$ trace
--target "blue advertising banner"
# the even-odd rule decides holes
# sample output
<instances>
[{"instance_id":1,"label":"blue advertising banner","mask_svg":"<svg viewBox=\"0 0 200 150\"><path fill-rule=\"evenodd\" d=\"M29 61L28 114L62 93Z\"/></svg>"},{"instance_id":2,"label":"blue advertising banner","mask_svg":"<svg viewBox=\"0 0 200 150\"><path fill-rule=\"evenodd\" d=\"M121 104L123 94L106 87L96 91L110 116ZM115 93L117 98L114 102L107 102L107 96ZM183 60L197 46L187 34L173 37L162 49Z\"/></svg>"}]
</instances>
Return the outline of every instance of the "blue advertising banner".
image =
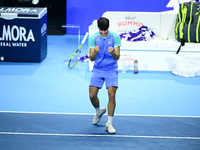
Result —
<instances>
[{"instance_id":1,"label":"blue advertising banner","mask_svg":"<svg viewBox=\"0 0 200 150\"><path fill-rule=\"evenodd\" d=\"M17 61L36 62L40 62L46 57L47 53L47 9L45 8L18 8L0 7L0 61Z\"/></svg>"}]
</instances>

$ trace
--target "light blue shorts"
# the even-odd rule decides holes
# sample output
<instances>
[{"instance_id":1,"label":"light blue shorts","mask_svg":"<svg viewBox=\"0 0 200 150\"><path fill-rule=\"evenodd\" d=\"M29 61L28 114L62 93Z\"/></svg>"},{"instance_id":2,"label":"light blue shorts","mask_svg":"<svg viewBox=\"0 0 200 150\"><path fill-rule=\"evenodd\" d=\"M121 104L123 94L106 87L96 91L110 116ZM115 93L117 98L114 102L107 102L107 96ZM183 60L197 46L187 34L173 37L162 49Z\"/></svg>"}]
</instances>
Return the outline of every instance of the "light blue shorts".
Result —
<instances>
[{"instance_id":1,"label":"light blue shorts","mask_svg":"<svg viewBox=\"0 0 200 150\"><path fill-rule=\"evenodd\" d=\"M99 87L97 88L102 88L102 87L105 81L106 88L111 87L118 87L118 71L94 71L91 77L90 84L90 86Z\"/></svg>"}]
</instances>

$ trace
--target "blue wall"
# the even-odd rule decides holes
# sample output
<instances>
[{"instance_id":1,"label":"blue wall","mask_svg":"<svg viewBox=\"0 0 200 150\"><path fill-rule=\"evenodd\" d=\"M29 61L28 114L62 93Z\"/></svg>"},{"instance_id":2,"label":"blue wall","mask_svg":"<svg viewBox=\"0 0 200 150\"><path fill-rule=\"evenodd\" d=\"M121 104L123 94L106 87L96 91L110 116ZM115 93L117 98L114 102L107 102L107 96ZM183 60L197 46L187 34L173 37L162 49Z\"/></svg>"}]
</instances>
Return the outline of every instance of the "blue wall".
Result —
<instances>
[{"instance_id":1,"label":"blue wall","mask_svg":"<svg viewBox=\"0 0 200 150\"><path fill-rule=\"evenodd\" d=\"M172 8L168 8L166 7L168 3L171 0L100 0L102 1L96 0L67 0L67 13L66 24L76 24L80 25L81 30L81 34L85 34L86 31L88 31L88 26L94 21L92 20L98 19L102 16L104 12L109 11L126 11L147 12L158 12L170 10L174 9ZM75 31L69 30L67 30L67 33L73 32Z\"/></svg>"}]
</instances>

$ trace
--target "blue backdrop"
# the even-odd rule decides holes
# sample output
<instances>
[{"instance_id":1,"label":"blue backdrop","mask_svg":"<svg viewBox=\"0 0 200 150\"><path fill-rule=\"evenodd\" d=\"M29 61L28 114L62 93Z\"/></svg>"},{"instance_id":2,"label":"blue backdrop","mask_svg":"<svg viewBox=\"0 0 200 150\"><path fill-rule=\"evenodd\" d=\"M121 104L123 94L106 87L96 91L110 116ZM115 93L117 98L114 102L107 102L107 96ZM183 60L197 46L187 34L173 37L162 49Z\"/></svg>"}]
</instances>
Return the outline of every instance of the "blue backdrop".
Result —
<instances>
[{"instance_id":1,"label":"blue backdrop","mask_svg":"<svg viewBox=\"0 0 200 150\"><path fill-rule=\"evenodd\" d=\"M76 24L80 25L81 30L81 34L85 34L86 31L88 31L88 27L93 21L94 20L100 18L103 14L104 12L109 11L126 11L147 12L158 12L170 10L173 10L173 8L168 8L166 7L170 0L100 0L102 1L96 0L67 0L67 7L66 16L67 16L66 20L66 24ZM73 30L67 30L67 33L73 32Z\"/></svg>"}]
</instances>

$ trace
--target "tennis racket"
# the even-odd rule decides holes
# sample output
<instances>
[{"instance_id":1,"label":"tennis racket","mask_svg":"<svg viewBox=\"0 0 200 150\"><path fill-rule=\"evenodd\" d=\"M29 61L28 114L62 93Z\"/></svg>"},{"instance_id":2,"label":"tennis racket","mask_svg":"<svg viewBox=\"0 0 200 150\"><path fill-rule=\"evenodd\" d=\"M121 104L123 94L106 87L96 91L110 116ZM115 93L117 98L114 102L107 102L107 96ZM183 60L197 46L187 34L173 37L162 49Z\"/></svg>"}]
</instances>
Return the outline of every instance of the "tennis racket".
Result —
<instances>
[{"instance_id":1,"label":"tennis racket","mask_svg":"<svg viewBox=\"0 0 200 150\"><path fill-rule=\"evenodd\" d=\"M73 68L75 67L79 60L81 52L81 49L87 38L88 34L88 33L87 31L82 41L80 46L73 54L70 59L68 64L68 68L72 69Z\"/></svg>"}]
</instances>

